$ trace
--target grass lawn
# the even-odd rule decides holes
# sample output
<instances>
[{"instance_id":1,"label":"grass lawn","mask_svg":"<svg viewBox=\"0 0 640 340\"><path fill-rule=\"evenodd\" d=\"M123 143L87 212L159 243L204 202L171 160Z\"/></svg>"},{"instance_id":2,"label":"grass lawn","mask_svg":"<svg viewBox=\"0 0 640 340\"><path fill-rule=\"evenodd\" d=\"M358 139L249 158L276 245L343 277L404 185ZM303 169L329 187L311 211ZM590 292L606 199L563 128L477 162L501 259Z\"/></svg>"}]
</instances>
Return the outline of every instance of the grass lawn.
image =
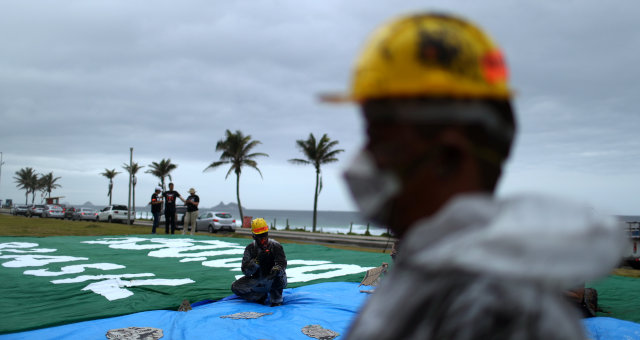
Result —
<instances>
[{"instance_id":1,"label":"grass lawn","mask_svg":"<svg viewBox=\"0 0 640 340\"><path fill-rule=\"evenodd\" d=\"M0 236L32 236L36 237L43 236L92 236L115 235L140 234L146 234L151 232L151 226L135 225L89 221L79 221L63 220L48 218L29 218L22 216L16 216L0 214Z\"/></svg>"}]
</instances>

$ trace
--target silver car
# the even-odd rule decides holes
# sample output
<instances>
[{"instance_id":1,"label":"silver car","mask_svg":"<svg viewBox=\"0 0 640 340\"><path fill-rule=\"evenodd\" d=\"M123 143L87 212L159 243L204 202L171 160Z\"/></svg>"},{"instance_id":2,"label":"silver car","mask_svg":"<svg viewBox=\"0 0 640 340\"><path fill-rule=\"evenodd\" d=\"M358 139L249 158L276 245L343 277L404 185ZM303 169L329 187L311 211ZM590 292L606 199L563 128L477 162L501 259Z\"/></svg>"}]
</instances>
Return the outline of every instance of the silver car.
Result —
<instances>
[{"instance_id":1,"label":"silver car","mask_svg":"<svg viewBox=\"0 0 640 340\"><path fill-rule=\"evenodd\" d=\"M201 231L203 230L212 233L225 230L229 231L234 232L237 227L236 225L236 221L230 213L224 212L206 212L199 215L196 224L196 231Z\"/></svg>"},{"instance_id":2,"label":"silver car","mask_svg":"<svg viewBox=\"0 0 640 340\"><path fill-rule=\"evenodd\" d=\"M30 206L27 213L27 216L30 217L36 216L41 217L45 207L45 205L32 205L34 206Z\"/></svg>"},{"instance_id":3,"label":"silver car","mask_svg":"<svg viewBox=\"0 0 640 340\"><path fill-rule=\"evenodd\" d=\"M57 218L64 219L64 211L61 206L55 205L45 205L42 211L41 216L41 217L46 218L44 217L51 218Z\"/></svg>"},{"instance_id":4,"label":"silver car","mask_svg":"<svg viewBox=\"0 0 640 340\"><path fill-rule=\"evenodd\" d=\"M96 210L88 208L75 208L75 210L71 218L76 221L81 220L89 220L93 221L96 220L98 213Z\"/></svg>"},{"instance_id":5,"label":"silver car","mask_svg":"<svg viewBox=\"0 0 640 340\"><path fill-rule=\"evenodd\" d=\"M28 215L29 207L28 205L14 205L12 208L11 213L16 216L19 215L27 216Z\"/></svg>"}]
</instances>

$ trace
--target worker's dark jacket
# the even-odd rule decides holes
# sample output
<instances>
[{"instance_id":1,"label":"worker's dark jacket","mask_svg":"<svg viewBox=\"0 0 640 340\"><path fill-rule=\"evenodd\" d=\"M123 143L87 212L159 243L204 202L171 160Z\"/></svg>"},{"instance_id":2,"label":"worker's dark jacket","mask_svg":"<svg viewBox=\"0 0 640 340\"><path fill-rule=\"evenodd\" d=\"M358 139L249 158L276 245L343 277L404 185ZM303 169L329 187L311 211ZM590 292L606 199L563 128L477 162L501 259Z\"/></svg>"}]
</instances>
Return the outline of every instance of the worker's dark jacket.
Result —
<instances>
[{"instance_id":1,"label":"worker's dark jacket","mask_svg":"<svg viewBox=\"0 0 640 340\"><path fill-rule=\"evenodd\" d=\"M260 278L268 276L271 270L274 265L278 265L284 273L287 266L286 256L283 248L281 244L275 240L269 239L266 250L262 250L255 241L248 245L245 249L242 261L241 269L244 274L253 278ZM258 264L252 264L251 259L257 259Z\"/></svg>"}]
</instances>

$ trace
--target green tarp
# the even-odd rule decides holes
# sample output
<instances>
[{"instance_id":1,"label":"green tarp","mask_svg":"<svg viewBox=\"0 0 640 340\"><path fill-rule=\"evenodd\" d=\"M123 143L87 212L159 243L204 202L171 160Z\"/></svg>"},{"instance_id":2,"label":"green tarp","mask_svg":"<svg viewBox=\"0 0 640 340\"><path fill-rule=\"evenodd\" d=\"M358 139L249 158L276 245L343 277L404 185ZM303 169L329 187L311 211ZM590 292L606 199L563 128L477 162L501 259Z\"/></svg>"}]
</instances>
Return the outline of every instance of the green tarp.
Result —
<instances>
[{"instance_id":1,"label":"green tarp","mask_svg":"<svg viewBox=\"0 0 640 340\"><path fill-rule=\"evenodd\" d=\"M0 326L0 334L156 309L176 309L185 298L190 301L215 300L232 294L229 286L241 273L239 269L243 251L250 239L232 238L134 235L118 237L52 237L40 238L18 237L0 237L0 312L3 317ZM315 245L283 244L289 264L287 274L290 288L323 282L360 282L366 270L389 261L387 254L341 250Z\"/></svg>"},{"instance_id":2,"label":"green tarp","mask_svg":"<svg viewBox=\"0 0 640 340\"><path fill-rule=\"evenodd\" d=\"M640 278L636 278L612 275L601 280L587 284L586 286L597 290L598 294L598 304L601 311L597 313L598 315L631 321L640 323Z\"/></svg>"}]
</instances>

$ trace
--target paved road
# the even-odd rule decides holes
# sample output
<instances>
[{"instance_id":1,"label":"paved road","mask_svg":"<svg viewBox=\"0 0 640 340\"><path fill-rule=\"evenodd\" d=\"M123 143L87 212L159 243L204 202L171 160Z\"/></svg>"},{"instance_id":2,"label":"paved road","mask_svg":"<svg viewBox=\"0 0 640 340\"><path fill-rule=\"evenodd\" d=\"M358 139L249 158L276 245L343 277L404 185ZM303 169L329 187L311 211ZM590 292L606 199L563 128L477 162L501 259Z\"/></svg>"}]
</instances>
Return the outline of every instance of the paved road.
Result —
<instances>
[{"instance_id":1,"label":"paved road","mask_svg":"<svg viewBox=\"0 0 640 340\"><path fill-rule=\"evenodd\" d=\"M322 233L317 233L297 231L271 230L269 235L277 239L282 239L305 242L317 244L336 245L356 247L371 249L390 250L392 245L397 240L394 238L390 238L379 236L349 235ZM147 220L135 220L134 225L151 227L152 222ZM251 233L249 228L240 228L235 232L240 235L250 236ZM10 209L1 208L0 213L5 214L10 214ZM161 231L165 227L161 224Z\"/></svg>"}]
</instances>

